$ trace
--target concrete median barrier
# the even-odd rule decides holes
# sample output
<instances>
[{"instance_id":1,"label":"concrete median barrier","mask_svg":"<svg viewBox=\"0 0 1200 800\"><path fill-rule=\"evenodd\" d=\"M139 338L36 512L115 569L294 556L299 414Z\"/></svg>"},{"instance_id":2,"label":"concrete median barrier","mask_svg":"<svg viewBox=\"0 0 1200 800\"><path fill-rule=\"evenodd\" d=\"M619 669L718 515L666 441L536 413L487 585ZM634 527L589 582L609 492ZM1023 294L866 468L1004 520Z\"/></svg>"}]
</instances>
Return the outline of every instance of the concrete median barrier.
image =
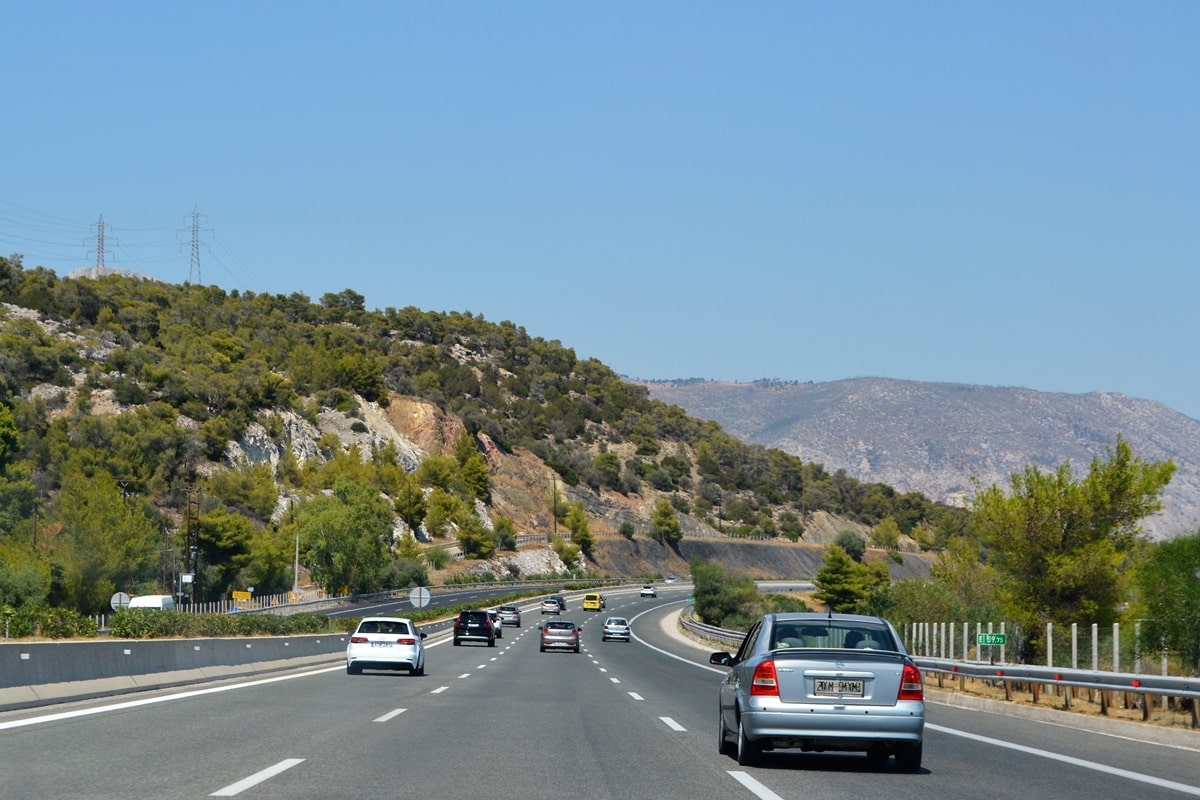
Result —
<instances>
[{"instance_id":1,"label":"concrete median barrier","mask_svg":"<svg viewBox=\"0 0 1200 800\"><path fill-rule=\"evenodd\" d=\"M349 634L325 634L281 637L248 637L220 639L121 640L49 642L0 642L0 710L11 710L234 677L239 677L338 661L343 658Z\"/></svg>"}]
</instances>

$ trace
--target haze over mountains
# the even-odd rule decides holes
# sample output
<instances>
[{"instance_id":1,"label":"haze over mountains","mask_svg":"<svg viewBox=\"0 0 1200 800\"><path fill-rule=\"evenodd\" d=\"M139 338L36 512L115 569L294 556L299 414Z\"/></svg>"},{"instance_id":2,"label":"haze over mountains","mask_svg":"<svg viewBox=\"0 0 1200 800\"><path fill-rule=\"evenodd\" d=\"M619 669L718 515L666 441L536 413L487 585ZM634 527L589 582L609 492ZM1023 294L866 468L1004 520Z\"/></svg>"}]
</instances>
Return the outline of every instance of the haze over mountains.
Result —
<instances>
[{"instance_id":1,"label":"haze over mountains","mask_svg":"<svg viewBox=\"0 0 1200 800\"><path fill-rule=\"evenodd\" d=\"M1146 531L1157 540L1200 530L1200 422L1159 403L1114 393L1065 394L1017 388L873 378L856 378L822 383L767 381L736 383L701 380L638 382L648 387L651 397L679 406L690 415L715 421L742 441L776 448L822 465L831 472L840 469L860 481L885 483L902 492L919 491L932 499L955 504L968 503L973 493L972 478L1009 488L1009 477L1029 465L1052 470L1068 460L1080 475L1122 435L1130 444L1136 457L1149 461L1174 460L1178 470L1163 494L1164 511L1145 521Z\"/></svg>"}]
</instances>

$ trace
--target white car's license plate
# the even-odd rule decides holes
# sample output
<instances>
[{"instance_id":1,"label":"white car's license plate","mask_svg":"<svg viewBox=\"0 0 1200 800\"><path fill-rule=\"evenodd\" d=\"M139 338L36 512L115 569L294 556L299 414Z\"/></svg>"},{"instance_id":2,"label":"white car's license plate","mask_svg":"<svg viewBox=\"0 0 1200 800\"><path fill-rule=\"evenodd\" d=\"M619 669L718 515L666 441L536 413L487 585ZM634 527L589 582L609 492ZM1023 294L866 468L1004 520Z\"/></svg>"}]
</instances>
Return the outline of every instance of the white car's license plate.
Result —
<instances>
[{"instance_id":1,"label":"white car's license plate","mask_svg":"<svg viewBox=\"0 0 1200 800\"><path fill-rule=\"evenodd\" d=\"M850 680L846 679L836 679L816 678L815 683L815 695L823 696L863 697L864 683L861 679Z\"/></svg>"},{"instance_id":2,"label":"white car's license plate","mask_svg":"<svg viewBox=\"0 0 1200 800\"><path fill-rule=\"evenodd\" d=\"M392 643L388 642L372 642L370 647L374 648L377 647L388 648L392 647Z\"/></svg>"}]
</instances>

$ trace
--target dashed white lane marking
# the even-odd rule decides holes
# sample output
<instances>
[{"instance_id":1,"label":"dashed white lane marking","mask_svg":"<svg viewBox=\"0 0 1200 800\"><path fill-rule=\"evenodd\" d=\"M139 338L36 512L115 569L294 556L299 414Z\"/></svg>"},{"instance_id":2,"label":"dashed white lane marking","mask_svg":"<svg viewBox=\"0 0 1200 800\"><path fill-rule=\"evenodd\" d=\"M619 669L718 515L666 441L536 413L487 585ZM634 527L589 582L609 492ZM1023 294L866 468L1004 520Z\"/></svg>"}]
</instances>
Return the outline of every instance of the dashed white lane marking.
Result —
<instances>
[{"instance_id":1,"label":"dashed white lane marking","mask_svg":"<svg viewBox=\"0 0 1200 800\"><path fill-rule=\"evenodd\" d=\"M445 692L450 687L446 686L441 686L431 691L431 694L439 694Z\"/></svg>"},{"instance_id":2,"label":"dashed white lane marking","mask_svg":"<svg viewBox=\"0 0 1200 800\"><path fill-rule=\"evenodd\" d=\"M464 679L470 677L470 673L463 673L458 676L459 679Z\"/></svg>"},{"instance_id":3,"label":"dashed white lane marking","mask_svg":"<svg viewBox=\"0 0 1200 800\"><path fill-rule=\"evenodd\" d=\"M762 800L783 800L780 796L772 791L752 777L747 773L740 771L728 771L728 774L740 783L752 793Z\"/></svg>"},{"instance_id":4,"label":"dashed white lane marking","mask_svg":"<svg viewBox=\"0 0 1200 800\"><path fill-rule=\"evenodd\" d=\"M642 696L635 692L627 692L632 699L640 701L645 700Z\"/></svg>"},{"instance_id":5,"label":"dashed white lane marking","mask_svg":"<svg viewBox=\"0 0 1200 800\"><path fill-rule=\"evenodd\" d=\"M373 720L375 722L385 722L407 711L403 707L389 712Z\"/></svg>"},{"instance_id":6,"label":"dashed white lane marking","mask_svg":"<svg viewBox=\"0 0 1200 800\"><path fill-rule=\"evenodd\" d=\"M235 783L213 792L210 796L227 797L235 796L242 792L303 762L304 759L293 758L284 760L276 764Z\"/></svg>"},{"instance_id":7,"label":"dashed white lane marking","mask_svg":"<svg viewBox=\"0 0 1200 800\"><path fill-rule=\"evenodd\" d=\"M661 721L674 731L681 732L686 732L685 728L671 718L666 716L660 718Z\"/></svg>"},{"instance_id":8,"label":"dashed white lane marking","mask_svg":"<svg viewBox=\"0 0 1200 800\"><path fill-rule=\"evenodd\" d=\"M618 678L614 677L610 677L610 681L615 684L619 684L621 682Z\"/></svg>"}]
</instances>

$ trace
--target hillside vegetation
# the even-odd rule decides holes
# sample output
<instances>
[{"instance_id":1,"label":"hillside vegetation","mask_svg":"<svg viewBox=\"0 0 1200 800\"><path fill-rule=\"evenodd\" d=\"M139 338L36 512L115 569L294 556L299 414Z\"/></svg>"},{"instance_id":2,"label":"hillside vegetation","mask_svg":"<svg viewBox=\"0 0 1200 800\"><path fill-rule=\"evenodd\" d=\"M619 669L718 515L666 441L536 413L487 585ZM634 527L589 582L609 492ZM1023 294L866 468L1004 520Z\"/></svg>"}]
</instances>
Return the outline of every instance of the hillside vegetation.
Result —
<instances>
[{"instance_id":1,"label":"hillside vegetation","mask_svg":"<svg viewBox=\"0 0 1200 800\"><path fill-rule=\"evenodd\" d=\"M232 292L210 286L172 285L118 274L66 280L41 267L27 271L16 257L0 262L0 549L0 598L9 605L44 601L88 612L104 609L112 592L169 590L182 572L194 575L189 599L219 599L250 585L261 595L293 587L294 542L298 539L303 574L329 591L367 591L422 582L446 567L443 543L476 560L515 550L521 533L572 534L553 543L569 569L595 569L594 539L607 533L674 544L687 535L803 541L817 513L864 530L891 518L902 538L934 549L962 533L967 514L917 495L857 481L773 449L743 444L714 423L695 419L557 342L532 337L512 322L492 323L470 313L432 313L411 308L368 311L352 289L319 298Z\"/></svg>"}]
</instances>

